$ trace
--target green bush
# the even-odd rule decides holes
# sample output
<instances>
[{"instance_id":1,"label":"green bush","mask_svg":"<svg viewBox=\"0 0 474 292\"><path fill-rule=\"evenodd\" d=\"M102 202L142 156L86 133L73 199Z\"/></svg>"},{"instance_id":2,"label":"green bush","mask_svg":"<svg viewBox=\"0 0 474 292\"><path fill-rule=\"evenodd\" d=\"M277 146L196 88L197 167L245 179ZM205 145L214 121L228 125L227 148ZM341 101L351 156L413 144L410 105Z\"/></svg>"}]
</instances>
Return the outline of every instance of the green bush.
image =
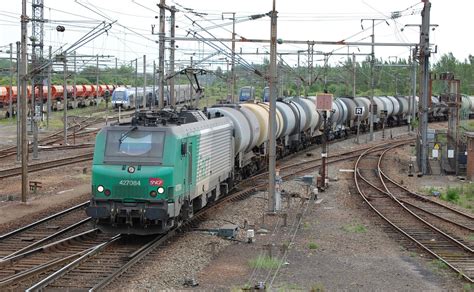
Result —
<instances>
[{"instance_id":1,"label":"green bush","mask_svg":"<svg viewBox=\"0 0 474 292\"><path fill-rule=\"evenodd\" d=\"M361 224L353 224L349 225L346 225L342 227L343 230L347 232L360 233L365 233L367 230L365 226Z\"/></svg>"},{"instance_id":2,"label":"green bush","mask_svg":"<svg viewBox=\"0 0 474 292\"><path fill-rule=\"evenodd\" d=\"M308 244L308 248L314 250L314 249L318 249L319 248L319 244L312 242L311 242Z\"/></svg>"},{"instance_id":3,"label":"green bush","mask_svg":"<svg viewBox=\"0 0 474 292\"><path fill-rule=\"evenodd\" d=\"M442 198L447 201L453 202L457 202L459 199L459 189L453 188L448 188L446 191L446 193Z\"/></svg>"}]
</instances>

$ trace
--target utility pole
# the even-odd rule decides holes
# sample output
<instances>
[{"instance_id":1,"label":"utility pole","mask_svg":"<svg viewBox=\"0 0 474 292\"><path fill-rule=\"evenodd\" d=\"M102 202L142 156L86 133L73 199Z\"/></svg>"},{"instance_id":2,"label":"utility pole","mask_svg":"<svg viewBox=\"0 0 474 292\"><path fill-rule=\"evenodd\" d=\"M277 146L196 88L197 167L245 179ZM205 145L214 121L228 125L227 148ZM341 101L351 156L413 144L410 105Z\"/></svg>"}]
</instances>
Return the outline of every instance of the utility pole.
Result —
<instances>
[{"instance_id":1,"label":"utility pole","mask_svg":"<svg viewBox=\"0 0 474 292\"><path fill-rule=\"evenodd\" d=\"M374 75L375 53L375 21L378 20L383 21L387 21L384 19L370 18L372 19L361 19L361 26L363 30L362 22L366 20L371 20L372 22L371 46L371 50L370 73L370 84L371 90L370 103L370 107L369 111L370 111L369 117L370 129L370 141L374 141L374 115L376 114L375 110L374 97L374 90L375 84ZM386 22L387 24L388 26L388 22Z\"/></svg>"},{"instance_id":2,"label":"utility pole","mask_svg":"<svg viewBox=\"0 0 474 292\"><path fill-rule=\"evenodd\" d=\"M222 19L224 19L224 14L232 14L232 16L231 20L233 21L232 40L232 44L231 73L231 101L232 103L236 103L235 97L236 87L236 78L235 73L236 75L235 66L235 36L236 38L235 27L236 21L235 16L236 12L225 12L223 13L222 14Z\"/></svg>"},{"instance_id":3,"label":"utility pole","mask_svg":"<svg viewBox=\"0 0 474 292\"><path fill-rule=\"evenodd\" d=\"M21 141L22 132L21 130L23 117L22 113L21 90L21 77L20 73L21 69L21 64L20 66L21 61L20 57L21 53L20 42L16 42L16 52L17 60L16 64L17 76L17 91L16 95L17 113L17 138L16 159L18 162L22 159L21 158L20 156L22 152L21 147L22 149L22 139Z\"/></svg>"},{"instance_id":4,"label":"utility pole","mask_svg":"<svg viewBox=\"0 0 474 292\"><path fill-rule=\"evenodd\" d=\"M29 18L26 13L26 0L22 0L21 30L21 64L20 68L21 84L21 98L19 95L17 99L21 99L21 111L22 115L21 120L22 160L22 188L21 199L24 204L27 200L28 188L28 142L26 129L27 119L27 67L28 63L27 54L27 26Z\"/></svg>"},{"instance_id":5,"label":"utility pole","mask_svg":"<svg viewBox=\"0 0 474 292\"><path fill-rule=\"evenodd\" d=\"M138 100L138 60L136 57L135 62L135 106L137 112L139 107Z\"/></svg>"},{"instance_id":6,"label":"utility pole","mask_svg":"<svg viewBox=\"0 0 474 292\"><path fill-rule=\"evenodd\" d=\"M99 57L97 53L96 58L96 107L100 106L99 105Z\"/></svg>"},{"instance_id":7,"label":"utility pole","mask_svg":"<svg viewBox=\"0 0 474 292\"><path fill-rule=\"evenodd\" d=\"M356 57L354 53L352 55L353 71L353 83L352 90L353 96L355 99L356 95Z\"/></svg>"},{"instance_id":8,"label":"utility pole","mask_svg":"<svg viewBox=\"0 0 474 292\"><path fill-rule=\"evenodd\" d=\"M410 103L409 107L410 111L409 116L408 122L409 121L408 125L409 133L411 130L411 122L412 118L414 121L415 117L415 108L416 94L417 78L416 49L415 47L412 51L412 95L411 99L409 99Z\"/></svg>"},{"instance_id":9,"label":"utility pole","mask_svg":"<svg viewBox=\"0 0 474 292\"><path fill-rule=\"evenodd\" d=\"M164 59L165 61L165 13L166 5L165 0L160 0L160 4L158 5L160 9L159 18L159 75L159 92L160 100L159 107L160 109L164 107L164 84L165 80L164 76L165 70L164 68L165 64Z\"/></svg>"},{"instance_id":10,"label":"utility pole","mask_svg":"<svg viewBox=\"0 0 474 292\"><path fill-rule=\"evenodd\" d=\"M32 67L36 72L32 75L31 98L31 123L33 135L33 159L38 159L38 119L42 117L43 105L43 91L42 74L41 70L37 70L43 61L43 29L44 25L43 10L44 7L43 0L32 0L32 43L32 53L31 57L32 61ZM40 106L38 110L36 101L38 97ZM37 88L38 93L35 92Z\"/></svg>"},{"instance_id":11,"label":"utility pole","mask_svg":"<svg viewBox=\"0 0 474 292\"><path fill-rule=\"evenodd\" d=\"M74 61L73 70L73 96L74 106L77 107L77 100L76 83L76 69L77 71L76 64L76 51L74 51L73 54L73 63Z\"/></svg>"},{"instance_id":12,"label":"utility pole","mask_svg":"<svg viewBox=\"0 0 474 292\"><path fill-rule=\"evenodd\" d=\"M143 109L146 109L146 104L147 100L146 89L147 82L146 73L146 55L143 55L143 73L144 77L143 88L143 96L142 105Z\"/></svg>"},{"instance_id":13,"label":"utility pole","mask_svg":"<svg viewBox=\"0 0 474 292\"><path fill-rule=\"evenodd\" d=\"M63 76L64 80L63 89L63 100L64 104L63 109L63 114L64 112L63 119L64 123L63 128L64 141L64 145L67 145L68 142L67 137L68 133L67 128L68 121L67 116L68 105L67 88L67 62L66 51L64 51L63 54Z\"/></svg>"},{"instance_id":14,"label":"utility pole","mask_svg":"<svg viewBox=\"0 0 474 292\"><path fill-rule=\"evenodd\" d=\"M308 44L308 74L307 91L306 89L305 94L306 98L309 94L309 91L312 84L312 77L313 67L314 49L314 45L312 44Z\"/></svg>"},{"instance_id":15,"label":"utility pole","mask_svg":"<svg viewBox=\"0 0 474 292\"><path fill-rule=\"evenodd\" d=\"M49 121L51 113L51 88L52 84L51 80L52 76L51 77L52 65L52 60L51 62L52 56L52 46L49 46L48 57L49 57L48 74L48 82L47 87L48 87L47 106L47 129L49 129Z\"/></svg>"},{"instance_id":16,"label":"utility pole","mask_svg":"<svg viewBox=\"0 0 474 292\"><path fill-rule=\"evenodd\" d=\"M10 75L9 94L9 110L10 118L13 119L13 112L12 95L13 77L13 60L12 43L9 44L10 52ZM17 61L18 63L18 58ZM18 89L18 86L17 87Z\"/></svg>"},{"instance_id":17,"label":"utility pole","mask_svg":"<svg viewBox=\"0 0 474 292\"><path fill-rule=\"evenodd\" d=\"M193 99L192 101L193 93L193 86L191 81L189 87L190 105L194 104L193 103ZM193 66L193 56L191 56L190 59L190 67L192 70ZM198 104L198 103L199 102L195 103ZM197 109L197 106L196 107Z\"/></svg>"},{"instance_id":18,"label":"utility pole","mask_svg":"<svg viewBox=\"0 0 474 292\"><path fill-rule=\"evenodd\" d=\"M155 107L156 101L156 63L154 59L153 62L153 89L152 87L153 92L152 96L152 100L149 106L150 108L150 109Z\"/></svg>"},{"instance_id":19,"label":"utility pole","mask_svg":"<svg viewBox=\"0 0 474 292\"><path fill-rule=\"evenodd\" d=\"M375 58L374 45L372 45L371 48L371 52L370 71L371 88L370 105L370 116L369 120L370 124L370 141L374 141L374 115L376 114L374 108L374 85L375 87L374 80L374 68ZM375 21L376 20L372 19L372 31L371 40L372 44L375 42Z\"/></svg>"},{"instance_id":20,"label":"utility pole","mask_svg":"<svg viewBox=\"0 0 474 292\"><path fill-rule=\"evenodd\" d=\"M277 46L277 23L276 0L273 0L273 8L271 12L271 28L270 51L270 65L269 84L270 94L269 98L270 104L269 131L269 211L274 212L279 211L279 200L280 202L279 194L276 193L275 182L276 184L276 109L277 87L277 74L276 70Z\"/></svg>"},{"instance_id":21,"label":"utility pole","mask_svg":"<svg viewBox=\"0 0 474 292\"><path fill-rule=\"evenodd\" d=\"M420 56L421 78L421 86L422 90L421 101L419 109L419 113L421 114L421 120L419 124L421 136L421 149L420 166L422 174L424 175L428 174L427 162L428 158L427 146L428 116L429 82L429 71L430 45L429 40L430 18L430 12L431 4L429 0L423 0L424 6L421 14L422 16L422 25L420 33Z\"/></svg>"},{"instance_id":22,"label":"utility pole","mask_svg":"<svg viewBox=\"0 0 474 292\"><path fill-rule=\"evenodd\" d=\"M175 69L175 39L174 41L175 33L175 14L177 11L175 7L176 6L171 6L170 31L170 35L173 39L170 42L170 64L169 62L170 70L169 68L170 74L173 74ZM175 107L176 103L175 96L175 82L174 77L169 80L169 85L170 103L172 107Z\"/></svg>"},{"instance_id":23,"label":"utility pole","mask_svg":"<svg viewBox=\"0 0 474 292\"><path fill-rule=\"evenodd\" d=\"M115 59L115 76L114 81L115 85L118 85L117 77L118 73L118 63L117 65L118 61L116 56Z\"/></svg>"}]
</instances>

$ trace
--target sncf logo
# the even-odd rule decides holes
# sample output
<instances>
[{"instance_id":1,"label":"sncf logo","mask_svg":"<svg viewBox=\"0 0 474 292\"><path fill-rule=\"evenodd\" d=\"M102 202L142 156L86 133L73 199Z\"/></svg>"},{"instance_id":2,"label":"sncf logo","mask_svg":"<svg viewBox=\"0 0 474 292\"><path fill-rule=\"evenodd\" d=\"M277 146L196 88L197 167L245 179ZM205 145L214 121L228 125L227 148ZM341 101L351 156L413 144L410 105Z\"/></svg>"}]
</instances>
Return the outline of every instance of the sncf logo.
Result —
<instances>
[{"instance_id":1,"label":"sncf logo","mask_svg":"<svg viewBox=\"0 0 474 292\"><path fill-rule=\"evenodd\" d=\"M149 185L152 186L162 186L163 184L163 180L159 178L149 178Z\"/></svg>"}]
</instances>

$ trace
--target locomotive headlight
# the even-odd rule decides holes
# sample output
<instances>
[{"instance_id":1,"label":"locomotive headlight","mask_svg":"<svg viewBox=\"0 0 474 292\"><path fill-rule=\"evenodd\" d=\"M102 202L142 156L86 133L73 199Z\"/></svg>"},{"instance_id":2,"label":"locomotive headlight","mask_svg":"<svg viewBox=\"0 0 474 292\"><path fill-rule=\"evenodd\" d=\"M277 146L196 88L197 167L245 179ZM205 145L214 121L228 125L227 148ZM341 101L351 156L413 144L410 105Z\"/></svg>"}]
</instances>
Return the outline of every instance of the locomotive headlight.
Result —
<instances>
[{"instance_id":1,"label":"locomotive headlight","mask_svg":"<svg viewBox=\"0 0 474 292\"><path fill-rule=\"evenodd\" d=\"M130 173L134 173L135 171L135 167L131 166L128 167L128 172Z\"/></svg>"},{"instance_id":2,"label":"locomotive headlight","mask_svg":"<svg viewBox=\"0 0 474 292\"><path fill-rule=\"evenodd\" d=\"M163 194L165 190L164 189L164 188L160 186L160 188L159 186L157 190L159 194Z\"/></svg>"},{"instance_id":3,"label":"locomotive headlight","mask_svg":"<svg viewBox=\"0 0 474 292\"><path fill-rule=\"evenodd\" d=\"M97 188L97 191L101 193L104 191L104 187L101 185L100 184Z\"/></svg>"},{"instance_id":4,"label":"locomotive headlight","mask_svg":"<svg viewBox=\"0 0 474 292\"><path fill-rule=\"evenodd\" d=\"M156 191L151 191L150 194L151 197L156 197L157 193Z\"/></svg>"}]
</instances>

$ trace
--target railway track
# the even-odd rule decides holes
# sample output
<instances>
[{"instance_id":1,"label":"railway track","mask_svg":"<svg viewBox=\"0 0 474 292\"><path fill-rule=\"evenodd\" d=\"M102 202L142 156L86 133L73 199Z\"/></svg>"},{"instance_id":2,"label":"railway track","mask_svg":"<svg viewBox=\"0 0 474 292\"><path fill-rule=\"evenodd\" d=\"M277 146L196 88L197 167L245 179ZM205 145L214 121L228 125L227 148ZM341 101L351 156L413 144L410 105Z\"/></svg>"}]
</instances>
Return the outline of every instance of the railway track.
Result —
<instances>
[{"instance_id":1,"label":"railway track","mask_svg":"<svg viewBox=\"0 0 474 292\"><path fill-rule=\"evenodd\" d=\"M69 127L68 130L69 131L68 138L73 138L73 136L80 137L86 129L88 127L101 121L101 118L95 118L89 117L79 121L74 125ZM46 146L51 145L60 141L64 138L60 136L64 133L62 129L53 133L38 140L38 144L40 145L39 149L42 150L41 146ZM16 155L16 146L12 146L0 150L0 159ZM98 130L94 130L90 131L86 131L86 135L91 135L97 133ZM30 145L29 151L32 152L32 146Z\"/></svg>"},{"instance_id":2,"label":"railway track","mask_svg":"<svg viewBox=\"0 0 474 292\"><path fill-rule=\"evenodd\" d=\"M54 239L54 240L70 231L82 226L90 220L86 215L84 209L88 206L89 202L84 202L84 203L77 205L37 221L33 223L0 236L0 259L4 260L32 249L38 246L49 242Z\"/></svg>"},{"instance_id":3,"label":"railway track","mask_svg":"<svg viewBox=\"0 0 474 292\"><path fill-rule=\"evenodd\" d=\"M64 158L33 164L28 165L28 172L30 173L48 169L77 163L92 160L93 156L93 151L88 153L82 154ZM0 180L3 179L20 175L22 171L22 167L15 167L7 169L0 170Z\"/></svg>"},{"instance_id":4,"label":"railway track","mask_svg":"<svg viewBox=\"0 0 474 292\"><path fill-rule=\"evenodd\" d=\"M474 240L470 238L470 233L474 232L474 216L465 212L463 212L455 208L439 202L411 191L393 179L389 177L383 169L383 165L384 160L380 159L378 167L378 170L383 180L384 189L402 203L413 212L421 216L428 221L443 221L447 226L442 226L446 228L445 232L449 232L458 235L457 240L464 241L466 245L473 244ZM460 230L462 232L456 232L456 229ZM388 152L388 149L384 154Z\"/></svg>"},{"instance_id":5,"label":"railway track","mask_svg":"<svg viewBox=\"0 0 474 292\"><path fill-rule=\"evenodd\" d=\"M374 147L361 154L355 163L354 172L354 180L359 193L367 204L385 221L411 241L430 254L445 264L472 284L474 277L474 264L473 249L461 241L424 219L419 212L428 213L430 208L435 212L439 212L441 207L418 198L416 203L413 196L405 191L400 192L400 185L388 180L381 168L382 161L386 151L406 144L401 142L396 144ZM457 212L444 208L441 214L431 214L448 220L455 222L461 220L461 226L465 223L465 217ZM405 203L409 201L413 205L419 206L413 207ZM387 180L393 185L388 186Z\"/></svg>"}]
</instances>

